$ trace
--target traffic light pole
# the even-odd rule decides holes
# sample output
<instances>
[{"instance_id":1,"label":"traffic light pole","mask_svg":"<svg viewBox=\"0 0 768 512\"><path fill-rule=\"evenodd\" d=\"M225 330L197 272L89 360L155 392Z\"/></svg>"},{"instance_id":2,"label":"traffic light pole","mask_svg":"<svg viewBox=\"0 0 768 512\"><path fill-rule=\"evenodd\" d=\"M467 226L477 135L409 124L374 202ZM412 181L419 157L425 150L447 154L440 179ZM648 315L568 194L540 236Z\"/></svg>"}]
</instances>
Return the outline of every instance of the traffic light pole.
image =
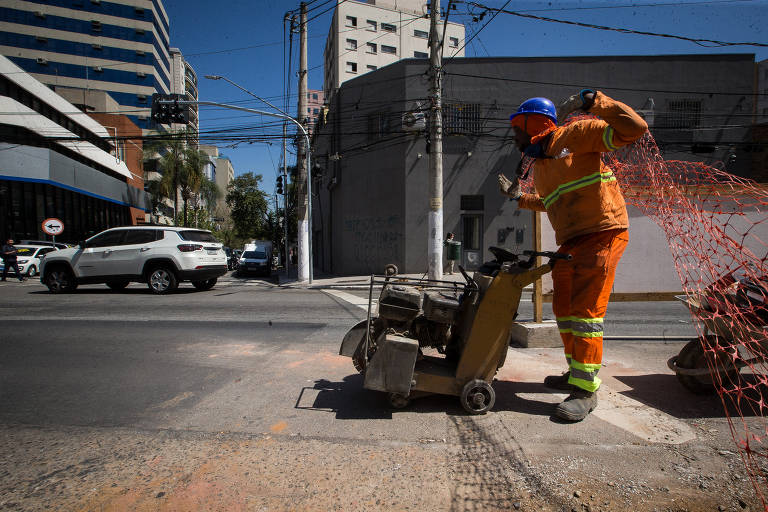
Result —
<instances>
[{"instance_id":1,"label":"traffic light pole","mask_svg":"<svg viewBox=\"0 0 768 512\"><path fill-rule=\"evenodd\" d=\"M307 173L307 183L311 184L311 168L310 141L308 132L300 122L293 118L284 114L280 114L215 102L197 101L187 101L183 100L171 101L161 99L156 102L160 105L184 105L211 106L241 111L259 115L263 115L282 119L293 123L299 128L304 137L306 146L305 158ZM308 229L306 234L309 244L309 250L307 250L299 243L299 266L303 264L309 269L308 278L309 284L312 284L312 277L313 259L311 249L311 244L312 230ZM303 226L311 225L311 215L312 211L311 198L311 189L308 189L307 199L308 217ZM302 228L301 221L299 221L299 231ZM299 280L303 281L299 272Z\"/></svg>"}]
</instances>

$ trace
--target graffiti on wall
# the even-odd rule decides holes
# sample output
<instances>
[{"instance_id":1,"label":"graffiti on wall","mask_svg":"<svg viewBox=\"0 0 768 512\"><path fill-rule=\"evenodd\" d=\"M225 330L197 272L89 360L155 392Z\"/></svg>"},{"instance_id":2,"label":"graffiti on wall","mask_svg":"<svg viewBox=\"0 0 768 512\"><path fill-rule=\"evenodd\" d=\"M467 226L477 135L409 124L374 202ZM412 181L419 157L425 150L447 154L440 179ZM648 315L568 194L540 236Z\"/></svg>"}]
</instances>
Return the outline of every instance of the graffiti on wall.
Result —
<instances>
[{"instance_id":1,"label":"graffiti on wall","mask_svg":"<svg viewBox=\"0 0 768 512\"><path fill-rule=\"evenodd\" d=\"M352 262L356 262L355 266L368 267L372 265L376 267L391 263L399 263L401 252L401 245L403 237L401 216L397 215L366 217L354 217L344 220L344 243L346 255Z\"/></svg>"}]
</instances>

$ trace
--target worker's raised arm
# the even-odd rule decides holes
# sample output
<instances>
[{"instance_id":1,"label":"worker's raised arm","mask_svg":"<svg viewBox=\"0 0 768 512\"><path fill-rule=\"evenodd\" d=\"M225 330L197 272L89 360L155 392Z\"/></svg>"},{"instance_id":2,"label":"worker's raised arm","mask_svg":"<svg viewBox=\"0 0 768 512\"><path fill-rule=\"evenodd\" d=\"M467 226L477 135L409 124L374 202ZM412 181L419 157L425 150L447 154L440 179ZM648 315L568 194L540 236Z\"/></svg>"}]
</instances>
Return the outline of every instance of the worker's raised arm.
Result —
<instances>
[{"instance_id":1,"label":"worker's raised arm","mask_svg":"<svg viewBox=\"0 0 768 512\"><path fill-rule=\"evenodd\" d=\"M574 95L561 105L559 114L563 119L573 112L579 109L599 116L599 120L592 119L575 122L558 131L547 150L548 155L558 155L566 148L572 153L597 152L612 151L631 143L642 137L648 127L645 121L630 107L621 102L617 101L602 93L585 90L578 95Z\"/></svg>"}]
</instances>

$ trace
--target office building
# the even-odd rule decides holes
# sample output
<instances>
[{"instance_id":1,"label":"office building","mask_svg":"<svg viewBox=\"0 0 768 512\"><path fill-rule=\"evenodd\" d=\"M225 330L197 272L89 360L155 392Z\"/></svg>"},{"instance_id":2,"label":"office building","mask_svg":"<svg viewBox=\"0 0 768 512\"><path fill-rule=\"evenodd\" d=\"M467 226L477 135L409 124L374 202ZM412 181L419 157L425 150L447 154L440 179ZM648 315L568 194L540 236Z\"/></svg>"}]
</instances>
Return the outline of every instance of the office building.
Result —
<instances>
[{"instance_id":1,"label":"office building","mask_svg":"<svg viewBox=\"0 0 768 512\"><path fill-rule=\"evenodd\" d=\"M325 74L323 87L326 100L330 99L334 91L346 81L403 59L429 57L429 37L430 23L428 5L424 0L359 0L337 1L328 35L324 55ZM445 27L444 57L464 57L464 24L448 21Z\"/></svg>"},{"instance_id":2,"label":"office building","mask_svg":"<svg viewBox=\"0 0 768 512\"><path fill-rule=\"evenodd\" d=\"M8 59L0 55L0 109L4 114L0 119L0 238L45 239L41 224L47 218L57 218L63 222L64 230L56 239L65 242L76 242L110 227L143 223L151 207L149 199L143 188L141 130L124 115L96 114L101 124L28 74Z\"/></svg>"},{"instance_id":3,"label":"office building","mask_svg":"<svg viewBox=\"0 0 768 512\"><path fill-rule=\"evenodd\" d=\"M161 0L122 0L118 2L95 0L5 0L0 8L0 52L33 77L53 89L61 87L85 90L99 90L107 92L118 104L118 113L125 113L139 128L148 129L152 93L172 93L171 76L172 69L169 40L169 21Z\"/></svg>"}]
</instances>

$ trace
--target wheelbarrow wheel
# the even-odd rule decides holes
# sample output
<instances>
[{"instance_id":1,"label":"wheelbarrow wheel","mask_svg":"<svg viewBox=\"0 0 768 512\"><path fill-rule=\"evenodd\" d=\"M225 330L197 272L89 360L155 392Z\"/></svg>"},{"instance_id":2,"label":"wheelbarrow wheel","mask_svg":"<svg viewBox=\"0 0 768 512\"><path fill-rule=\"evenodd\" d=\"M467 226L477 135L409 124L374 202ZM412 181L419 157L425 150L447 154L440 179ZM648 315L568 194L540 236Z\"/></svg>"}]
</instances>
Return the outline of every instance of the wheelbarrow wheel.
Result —
<instances>
[{"instance_id":1,"label":"wheelbarrow wheel","mask_svg":"<svg viewBox=\"0 0 768 512\"><path fill-rule=\"evenodd\" d=\"M706 351L703 345L714 347L718 345L717 336L709 335L703 340L696 338L690 340L681 350L677 357L676 365L683 369L702 369L714 367L720 369L721 382L725 384L732 382L737 378L739 371L732 363L730 357L724 352ZM680 383L687 389L696 394L711 394L716 391L715 378L711 373L700 375L685 375L678 372L676 376Z\"/></svg>"},{"instance_id":2,"label":"wheelbarrow wheel","mask_svg":"<svg viewBox=\"0 0 768 512\"><path fill-rule=\"evenodd\" d=\"M480 379L475 379L465 384L460 397L462 407L469 413L475 415L484 414L492 408L495 402L495 392L489 383Z\"/></svg>"},{"instance_id":3,"label":"wheelbarrow wheel","mask_svg":"<svg viewBox=\"0 0 768 512\"><path fill-rule=\"evenodd\" d=\"M408 396L398 393L388 393L388 399L390 406L396 409L402 409L406 407L410 404L410 399Z\"/></svg>"}]
</instances>

